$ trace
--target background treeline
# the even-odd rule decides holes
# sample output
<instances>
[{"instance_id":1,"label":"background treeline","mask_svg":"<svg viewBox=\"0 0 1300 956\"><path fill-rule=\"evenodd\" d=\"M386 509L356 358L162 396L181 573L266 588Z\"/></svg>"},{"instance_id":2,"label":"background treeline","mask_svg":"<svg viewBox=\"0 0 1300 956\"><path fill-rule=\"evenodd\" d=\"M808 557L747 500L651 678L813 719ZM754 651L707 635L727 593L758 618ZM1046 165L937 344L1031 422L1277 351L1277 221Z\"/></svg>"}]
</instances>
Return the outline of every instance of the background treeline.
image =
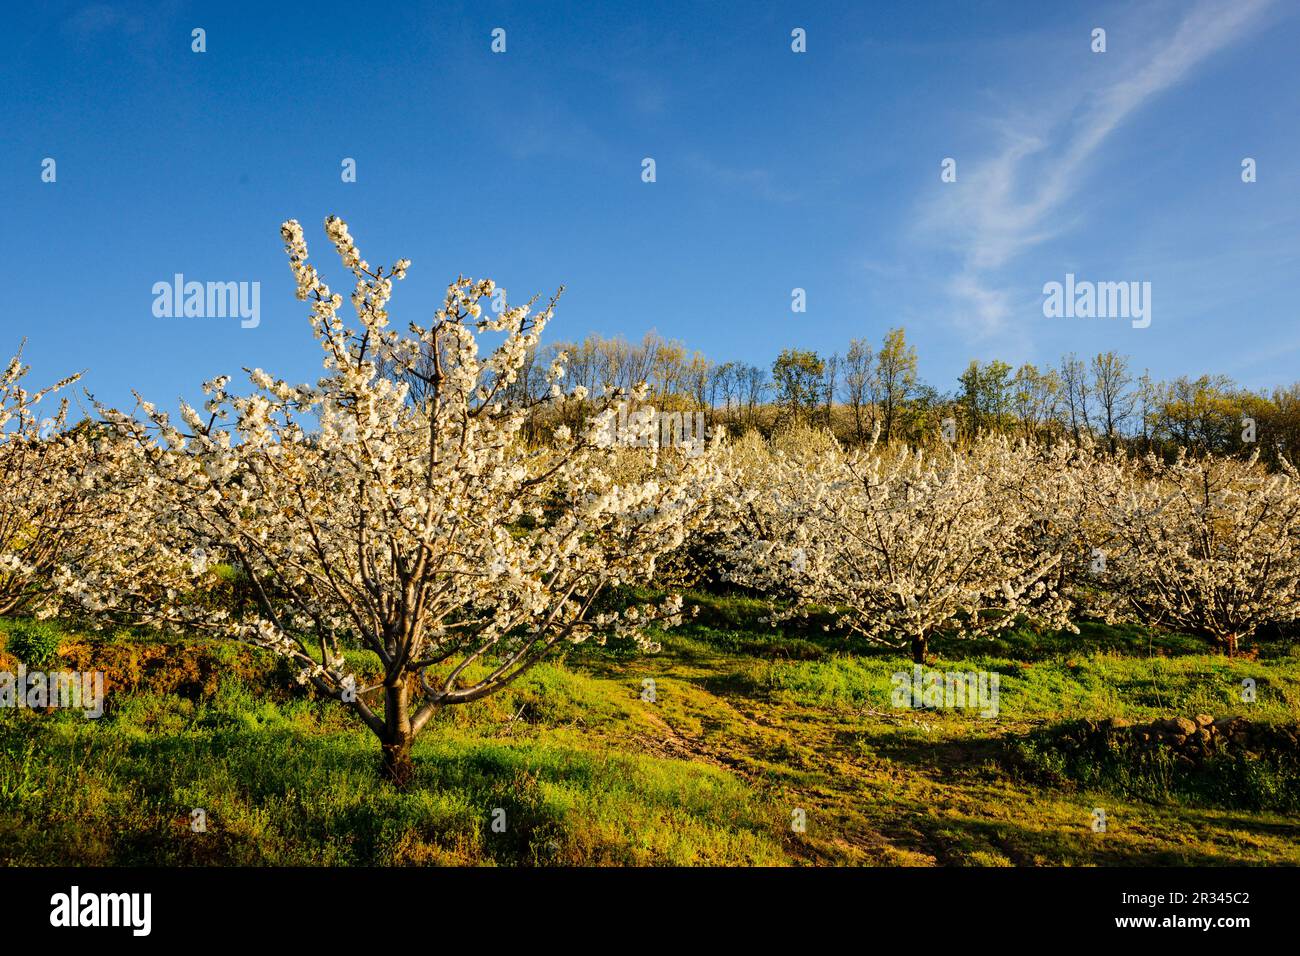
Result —
<instances>
[{"instance_id":1,"label":"background treeline","mask_svg":"<svg viewBox=\"0 0 1300 956\"><path fill-rule=\"evenodd\" d=\"M1300 382L1261 393L1238 385L1225 375L1185 376L1163 382L1135 369L1129 357L1111 350L1093 356L1065 355L1055 366L972 361L949 391L921 380L916 352L901 327L888 331L878 345L864 339L852 339L843 354L822 355L812 350L784 349L769 367L717 361L651 331L640 342L591 335L579 342L555 342L531 354L515 388L532 397L547 389L545 374L558 352L568 353L567 386L583 385L592 395L646 381L649 402L664 410L705 412L709 425L724 425L734 435L754 430L766 435L794 423L828 427L848 445L866 442L877 426L886 441L918 442L931 437L946 424L960 441L981 433L1002 433L1042 439L1088 436L1111 447L1170 455L1179 447L1222 454L1257 450L1270 462L1300 446ZM563 415L566 424L575 425L584 415L583 403L569 403Z\"/></svg>"}]
</instances>

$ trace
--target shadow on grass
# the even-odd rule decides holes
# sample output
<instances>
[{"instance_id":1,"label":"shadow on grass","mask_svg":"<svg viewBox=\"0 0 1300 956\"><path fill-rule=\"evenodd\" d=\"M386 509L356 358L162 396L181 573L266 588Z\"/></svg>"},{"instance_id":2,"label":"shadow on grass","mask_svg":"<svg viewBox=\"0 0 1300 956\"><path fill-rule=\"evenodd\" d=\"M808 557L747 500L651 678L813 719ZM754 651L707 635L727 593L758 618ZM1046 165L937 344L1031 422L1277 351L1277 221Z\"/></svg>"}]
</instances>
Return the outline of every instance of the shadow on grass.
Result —
<instances>
[{"instance_id":1,"label":"shadow on grass","mask_svg":"<svg viewBox=\"0 0 1300 956\"><path fill-rule=\"evenodd\" d=\"M1212 851L1189 846L1149 847L1128 838L1124 832L1122 817L1112 819L1108 832L1094 833L1086 822L1064 826L1045 825L1041 827L1007 821L974 817L946 816L934 819L918 834L938 864L951 866L1028 865L1171 866L1237 866L1259 864L1258 852L1245 848L1240 855L1217 845ZM1259 829L1257 823L1252 822L1247 832Z\"/></svg>"}]
</instances>

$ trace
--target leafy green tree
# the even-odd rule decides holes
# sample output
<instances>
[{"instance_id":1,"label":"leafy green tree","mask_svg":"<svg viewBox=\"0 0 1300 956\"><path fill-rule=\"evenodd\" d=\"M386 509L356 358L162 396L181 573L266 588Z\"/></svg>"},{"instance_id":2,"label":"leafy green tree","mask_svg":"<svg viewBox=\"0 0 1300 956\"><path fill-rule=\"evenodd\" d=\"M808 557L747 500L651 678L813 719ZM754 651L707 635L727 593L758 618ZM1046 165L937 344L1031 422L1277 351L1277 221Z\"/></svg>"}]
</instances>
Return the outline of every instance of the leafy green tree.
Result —
<instances>
[{"instance_id":1,"label":"leafy green tree","mask_svg":"<svg viewBox=\"0 0 1300 956\"><path fill-rule=\"evenodd\" d=\"M918 379L916 350L906 343L904 330L900 327L888 331L876 358L875 386L878 390L878 403L881 414L882 438L887 442L893 437L898 418L910 396L916 388Z\"/></svg>"},{"instance_id":2,"label":"leafy green tree","mask_svg":"<svg viewBox=\"0 0 1300 956\"><path fill-rule=\"evenodd\" d=\"M825 364L815 351L784 349L773 365L772 375L776 401L784 416L793 421L806 421L823 401Z\"/></svg>"},{"instance_id":3,"label":"leafy green tree","mask_svg":"<svg viewBox=\"0 0 1300 956\"><path fill-rule=\"evenodd\" d=\"M973 359L959 380L962 387L962 404L966 414L969 431L973 436L983 430L999 430L1009 417L1013 392L1010 364L995 359L984 365Z\"/></svg>"}]
</instances>

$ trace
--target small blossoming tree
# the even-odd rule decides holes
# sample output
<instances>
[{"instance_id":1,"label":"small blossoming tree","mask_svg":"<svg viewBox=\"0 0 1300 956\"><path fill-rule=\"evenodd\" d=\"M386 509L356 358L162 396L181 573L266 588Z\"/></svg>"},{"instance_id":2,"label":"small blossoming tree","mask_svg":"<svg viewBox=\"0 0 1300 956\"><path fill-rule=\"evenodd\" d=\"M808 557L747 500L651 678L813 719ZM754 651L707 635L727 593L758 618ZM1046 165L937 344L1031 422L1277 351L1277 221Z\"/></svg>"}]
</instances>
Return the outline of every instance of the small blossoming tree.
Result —
<instances>
[{"instance_id":1,"label":"small blossoming tree","mask_svg":"<svg viewBox=\"0 0 1300 956\"><path fill-rule=\"evenodd\" d=\"M1101 579L1108 586L1110 616L1124 616L1201 635L1229 657L1265 623L1289 622L1300 618L1300 473L1284 459L1273 474L1259 466L1256 455L1247 460L1182 454L1169 464L1152 457L1138 463L1118 455L1106 463L1113 477L1104 483L1103 514L1108 515L1110 536L1105 546L1105 572Z\"/></svg>"},{"instance_id":2,"label":"small blossoming tree","mask_svg":"<svg viewBox=\"0 0 1300 956\"><path fill-rule=\"evenodd\" d=\"M0 373L0 614L31 613L46 614L53 609L52 575L60 565L90 546L91 517L82 479L82 465L91 455L85 431L69 433L66 428L68 405L66 397L55 408L40 403L78 379L75 375L37 392L28 392L21 384L29 369L22 361L21 350Z\"/></svg>"},{"instance_id":3,"label":"small blossoming tree","mask_svg":"<svg viewBox=\"0 0 1300 956\"><path fill-rule=\"evenodd\" d=\"M340 314L341 302L310 263L301 225L289 220L281 229L300 299L311 302L311 327L324 355L325 375L314 385L293 385L253 368L249 395L235 396L225 376L206 383L203 410L181 405L181 423L145 402L142 416L104 415L131 446L151 504L155 550L70 582L93 590L101 611L143 611L162 592L154 619L215 630L267 647L296 662L303 682L351 707L382 742L382 773L400 786L412 779L411 743L440 708L481 699L516 680L559 645L624 633L649 648L646 625L676 623L681 601L621 609L600 600L613 586L647 581L660 557L708 522L719 471L713 454L694 456L651 447L631 480L605 436L623 406L620 395L605 396L582 435L562 429L546 446L530 447L521 439L527 416L565 399L563 354L548 371L548 394L521 402L513 385L553 312L554 302L534 315L529 304L486 313L481 303L496 291L492 281L456 280L430 323L400 334L389 328L388 300L410 262L375 269L361 257L344 222L330 217L325 231L356 283L350 298L359 321L349 325ZM219 611L185 600L185 594L220 561L235 564L248 583L252 606ZM382 668L377 680L365 686L344 658L349 645L373 650ZM410 398L411 376L420 377L419 400ZM478 350L488 336L497 343L485 357Z\"/></svg>"},{"instance_id":4,"label":"small blossoming tree","mask_svg":"<svg viewBox=\"0 0 1300 956\"><path fill-rule=\"evenodd\" d=\"M726 499L734 527L720 553L734 581L788 600L786 615L817 605L836 611L841 626L880 644L909 645L914 661L923 663L935 633L974 638L1008 627L1021 617L1068 628L1069 599L1055 587L1055 572L1063 553L1044 546L1035 496L1013 492L1034 478L1033 456L1006 439L983 439L969 450L868 447L864 452L847 454L832 440L796 442L794 447L749 455Z\"/></svg>"}]
</instances>

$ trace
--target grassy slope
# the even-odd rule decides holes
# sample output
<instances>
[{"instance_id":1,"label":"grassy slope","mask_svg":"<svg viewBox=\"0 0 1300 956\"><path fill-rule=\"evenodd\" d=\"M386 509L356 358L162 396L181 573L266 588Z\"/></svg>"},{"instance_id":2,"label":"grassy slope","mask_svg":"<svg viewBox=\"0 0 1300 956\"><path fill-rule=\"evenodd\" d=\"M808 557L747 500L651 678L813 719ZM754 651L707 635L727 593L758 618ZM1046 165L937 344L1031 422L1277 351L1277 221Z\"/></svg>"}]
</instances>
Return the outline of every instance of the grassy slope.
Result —
<instances>
[{"instance_id":1,"label":"grassy slope","mask_svg":"<svg viewBox=\"0 0 1300 956\"><path fill-rule=\"evenodd\" d=\"M269 680L250 652L234 647L167 647L121 638L105 645L72 639L63 651L71 663L120 675L111 712L98 722L67 713L0 712L0 862L159 863L959 864L957 865L1300 863L1300 820L1287 816L1050 788L1020 777L1001 758L1003 737L1072 717L1240 714L1263 720L1296 720L1300 712L1300 655L1227 662L1175 637L1155 641L1136 631L1094 628L1083 637L1019 636L995 643L938 648L944 670L995 670L1003 675L999 718L987 721L970 712L896 710L890 706L890 674L908 666L896 652L849 645L821 634L790 635L761 629L757 605L710 599L700 617L650 657L582 647L490 700L440 714L417 747L418 788L401 795L373 780L378 745L339 708L300 699L282 675ZM1242 676L1259 681L1258 703L1239 702ZM206 808L209 832L191 833L189 811ZM1091 831L1092 807L1106 809L1108 832ZM806 833L794 833L789 822L796 807L807 814ZM505 809L506 833L491 831L493 808ZM655 680L656 702L639 699L646 678Z\"/></svg>"}]
</instances>

